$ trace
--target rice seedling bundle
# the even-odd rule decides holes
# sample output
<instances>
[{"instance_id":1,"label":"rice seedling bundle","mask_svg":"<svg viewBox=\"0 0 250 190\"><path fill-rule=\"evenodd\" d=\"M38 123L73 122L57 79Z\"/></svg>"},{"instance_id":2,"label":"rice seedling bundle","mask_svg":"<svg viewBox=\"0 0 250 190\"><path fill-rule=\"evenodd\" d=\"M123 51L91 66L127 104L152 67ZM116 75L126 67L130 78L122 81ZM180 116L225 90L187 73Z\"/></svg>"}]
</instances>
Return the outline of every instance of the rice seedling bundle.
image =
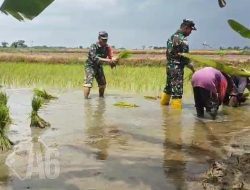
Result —
<instances>
[{"instance_id":1,"label":"rice seedling bundle","mask_svg":"<svg viewBox=\"0 0 250 190\"><path fill-rule=\"evenodd\" d=\"M132 56L132 53L128 51L123 51L118 54L118 59L126 59Z\"/></svg>"},{"instance_id":2,"label":"rice seedling bundle","mask_svg":"<svg viewBox=\"0 0 250 190\"><path fill-rule=\"evenodd\" d=\"M226 63L220 60L213 60L200 56L187 54L183 54L184 56L188 58L196 64L196 66L208 66L213 67L217 69L230 75L237 76L239 76L250 77L250 72L248 71L244 71L239 69L235 67L231 67L227 65L226 64Z\"/></svg>"},{"instance_id":3,"label":"rice seedling bundle","mask_svg":"<svg viewBox=\"0 0 250 190\"><path fill-rule=\"evenodd\" d=\"M38 97L40 97L44 99L44 100L48 100L55 99L58 98L49 94L48 93L48 92L43 89L44 90L35 88L34 90L34 94Z\"/></svg>"},{"instance_id":4,"label":"rice seedling bundle","mask_svg":"<svg viewBox=\"0 0 250 190\"><path fill-rule=\"evenodd\" d=\"M8 106L7 105L8 98L6 94L2 92L0 92L0 105Z\"/></svg>"},{"instance_id":5,"label":"rice seedling bundle","mask_svg":"<svg viewBox=\"0 0 250 190\"><path fill-rule=\"evenodd\" d=\"M49 124L51 123L47 122L38 115L38 112L32 111L31 116L31 122L30 126L32 127L36 127L43 128L48 127L51 125Z\"/></svg>"},{"instance_id":6,"label":"rice seedling bundle","mask_svg":"<svg viewBox=\"0 0 250 190\"><path fill-rule=\"evenodd\" d=\"M126 102L118 102L113 105L116 106L124 108L131 108L140 107L138 105Z\"/></svg>"},{"instance_id":7,"label":"rice seedling bundle","mask_svg":"<svg viewBox=\"0 0 250 190\"><path fill-rule=\"evenodd\" d=\"M115 63L111 64L111 69L115 68L116 66L116 64L120 64L121 60L124 59L129 58L131 55L132 54L128 51L123 51L119 53L117 57L117 63Z\"/></svg>"},{"instance_id":8,"label":"rice seedling bundle","mask_svg":"<svg viewBox=\"0 0 250 190\"><path fill-rule=\"evenodd\" d=\"M159 98L156 96L146 96L145 94L144 98L150 100L157 100Z\"/></svg>"},{"instance_id":9,"label":"rice seedling bundle","mask_svg":"<svg viewBox=\"0 0 250 190\"><path fill-rule=\"evenodd\" d=\"M34 96L32 100L32 107L31 118L31 122L30 126L33 127L37 127L42 128L49 127L50 125L50 124L40 117L38 114L39 109L41 108L44 102L44 99L40 97L36 96Z\"/></svg>"},{"instance_id":10,"label":"rice seedling bundle","mask_svg":"<svg viewBox=\"0 0 250 190\"><path fill-rule=\"evenodd\" d=\"M0 92L0 150L5 151L11 149L11 148L13 144L9 139L6 134L7 130L7 126L9 125L11 121L9 112L9 108L7 106L7 99L8 99L6 94L2 92Z\"/></svg>"},{"instance_id":11,"label":"rice seedling bundle","mask_svg":"<svg viewBox=\"0 0 250 190\"><path fill-rule=\"evenodd\" d=\"M36 112L40 111L39 110L42 106L44 101L43 98L36 96L34 96L32 100L32 111Z\"/></svg>"},{"instance_id":12,"label":"rice seedling bundle","mask_svg":"<svg viewBox=\"0 0 250 190\"><path fill-rule=\"evenodd\" d=\"M50 125L50 123L45 121L45 120L41 118L38 114L39 109L40 109L45 102L51 100L57 98L49 94L44 90L36 89L34 89L34 95L32 101L32 107L31 118L31 122L30 126L33 127L37 127L42 128L49 127Z\"/></svg>"}]
</instances>

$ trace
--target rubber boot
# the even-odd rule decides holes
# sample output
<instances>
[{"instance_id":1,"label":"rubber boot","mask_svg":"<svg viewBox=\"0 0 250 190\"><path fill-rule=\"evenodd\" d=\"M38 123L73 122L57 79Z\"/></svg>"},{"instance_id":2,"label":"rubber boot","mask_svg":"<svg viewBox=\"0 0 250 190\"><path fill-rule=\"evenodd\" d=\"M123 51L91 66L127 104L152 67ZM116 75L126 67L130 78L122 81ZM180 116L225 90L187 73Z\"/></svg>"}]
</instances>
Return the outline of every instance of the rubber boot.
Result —
<instances>
[{"instance_id":1,"label":"rubber boot","mask_svg":"<svg viewBox=\"0 0 250 190\"><path fill-rule=\"evenodd\" d=\"M182 108L182 99L172 99L171 103L171 107L172 109L181 110Z\"/></svg>"},{"instance_id":2,"label":"rubber boot","mask_svg":"<svg viewBox=\"0 0 250 190\"><path fill-rule=\"evenodd\" d=\"M161 105L169 105L170 99L171 97L172 96L166 93L164 91L161 95L161 100L160 101Z\"/></svg>"}]
</instances>

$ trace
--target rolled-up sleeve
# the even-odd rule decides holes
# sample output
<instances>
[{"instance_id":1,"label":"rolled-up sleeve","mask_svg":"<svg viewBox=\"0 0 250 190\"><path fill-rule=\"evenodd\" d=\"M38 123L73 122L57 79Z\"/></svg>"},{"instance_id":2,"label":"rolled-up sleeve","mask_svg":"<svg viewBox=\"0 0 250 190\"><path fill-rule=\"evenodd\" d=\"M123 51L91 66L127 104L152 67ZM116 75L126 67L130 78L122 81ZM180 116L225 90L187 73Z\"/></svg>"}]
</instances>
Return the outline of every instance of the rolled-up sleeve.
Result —
<instances>
[{"instance_id":1,"label":"rolled-up sleeve","mask_svg":"<svg viewBox=\"0 0 250 190\"><path fill-rule=\"evenodd\" d=\"M108 56L106 56L110 59L112 59L113 55L113 51L111 47L109 45L108 48Z\"/></svg>"}]
</instances>

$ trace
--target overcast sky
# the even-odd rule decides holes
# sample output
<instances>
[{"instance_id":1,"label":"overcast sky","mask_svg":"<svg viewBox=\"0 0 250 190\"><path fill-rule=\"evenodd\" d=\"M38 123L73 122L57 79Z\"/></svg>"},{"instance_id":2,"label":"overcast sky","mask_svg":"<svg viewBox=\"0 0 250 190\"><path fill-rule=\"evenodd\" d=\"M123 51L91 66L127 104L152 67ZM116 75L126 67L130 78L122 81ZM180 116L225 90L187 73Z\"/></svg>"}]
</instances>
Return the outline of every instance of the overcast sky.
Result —
<instances>
[{"instance_id":1,"label":"overcast sky","mask_svg":"<svg viewBox=\"0 0 250 190\"><path fill-rule=\"evenodd\" d=\"M106 30L109 34L109 44L119 47L132 48L141 48L143 45L148 46L165 46L166 42L170 35L176 31L184 18L193 19L198 30L193 32L189 38L190 49L197 49L202 48L202 43L205 42L214 48L232 46L250 46L250 40L244 39L230 29L227 23L227 19L234 18L246 26L250 27L250 0L227 0L227 6L221 10L218 5L217 0L56 0L50 6L41 13L38 17L31 21L19 22L10 16L0 13L0 41L6 41L9 43L21 39L25 40L27 45L39 45L58 46L77 47L82 46L87 47L97 39L98 30Z\"/></svg>"}]
</instances>

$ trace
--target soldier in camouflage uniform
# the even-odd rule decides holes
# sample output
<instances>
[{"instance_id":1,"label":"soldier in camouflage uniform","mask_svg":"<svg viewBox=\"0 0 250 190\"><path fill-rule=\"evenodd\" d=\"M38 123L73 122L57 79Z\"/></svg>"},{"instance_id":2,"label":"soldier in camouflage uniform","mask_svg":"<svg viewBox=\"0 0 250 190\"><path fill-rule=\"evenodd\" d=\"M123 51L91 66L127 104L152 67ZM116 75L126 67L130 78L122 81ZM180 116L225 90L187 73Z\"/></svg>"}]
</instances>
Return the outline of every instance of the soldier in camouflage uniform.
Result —
<instances>
[{"instance_id":1,"label":"soldier in camouflage uniform","mask_svg":"<svg viewBox=\"0 0 250 190\"><path fill-rule=\"evenodd\" d=\"M84 92L84 96L86 99L88 98L90 93L90 89L92 88L94 78L96 78L97 84L98 82L99 92L99 97L103 97L106 86L106 81L104 73L102 64L104 63L108 63L111 67L112 68L114 67L117 61L117 59L112 58L112 51L111 47L107 44L108 37L108 33L104 31L100 32L99 31L98 42L96 43L91 45L88 55L88 58L85 65L85 73Z\"/></svg>"},{"instance_id":2,"label":"soldier in camouflage uniform","mask_svg":"<svg viewBox=\"0 0 250 190\"><path fill-rule=\"evenodd\" d=\"M164 105L168 105L170 101L171 96L172 97L171 106L176 109L181 109L182 107L182 103L181 101L183 93L183 83L184 67L186 66L192 70L194 73L194 68L189 59L186 58L181 55L181 53L187 53L189 52L189 48L187 40L187 36L191 35L192 30L196 30L194 22L190 20L184 19L182 24L181 25L179 30L168 39L167 44L167 49L166 53L167 59L167 76L166 85L161 97L161 104Z\"/></svg>"}]
</instances>

